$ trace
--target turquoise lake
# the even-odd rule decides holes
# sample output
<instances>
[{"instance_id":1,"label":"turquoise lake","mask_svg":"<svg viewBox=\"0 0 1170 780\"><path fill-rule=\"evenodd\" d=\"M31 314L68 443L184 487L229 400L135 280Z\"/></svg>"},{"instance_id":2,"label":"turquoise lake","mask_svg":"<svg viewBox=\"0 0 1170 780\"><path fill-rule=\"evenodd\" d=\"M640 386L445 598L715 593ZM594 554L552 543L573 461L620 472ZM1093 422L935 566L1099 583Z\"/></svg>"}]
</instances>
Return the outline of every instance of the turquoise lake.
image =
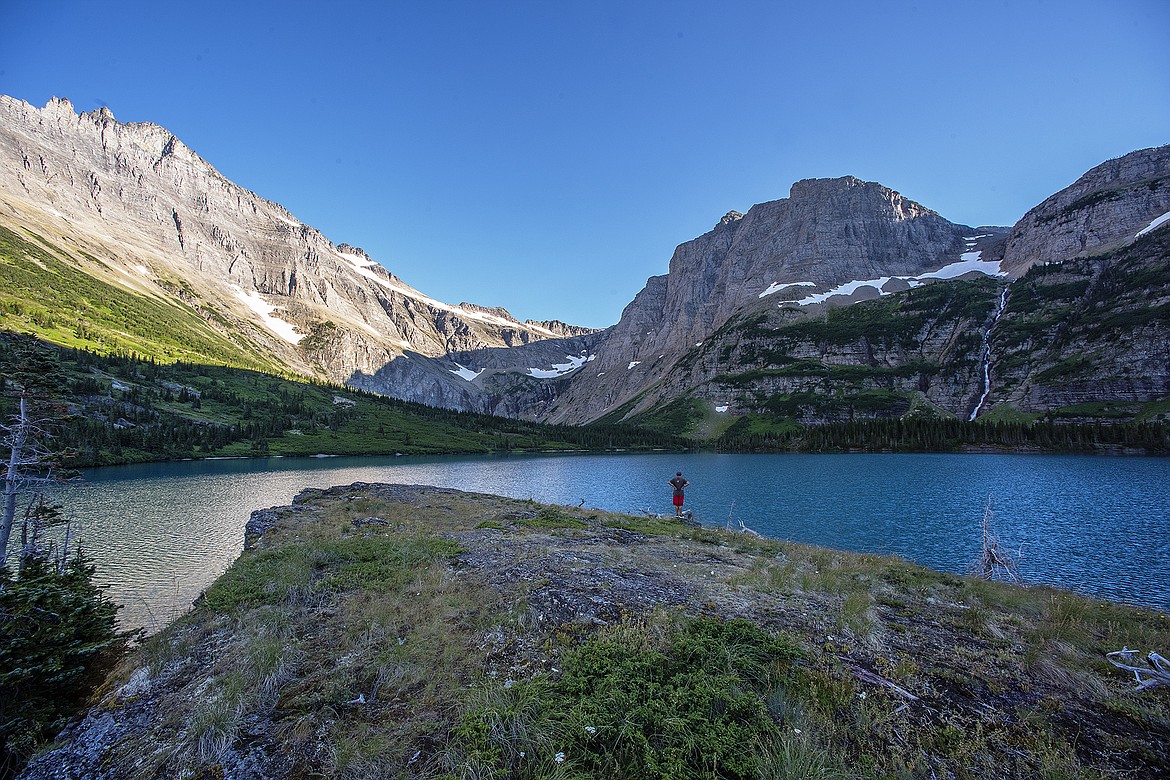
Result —
<instances>
[{"instance_id":1,"label":"turquoise lake","mask_svg":"<svg viewBox=\"0 0 1170 780\"><path fill-rule=\"evenodd\" d=\"M565 504L628 512L672 513L669 478L680 469L690 481L685 504L704 525L744 524L766 536L856 551L893 554L938 570L963 573L979 554L981 521L990 496L1000 543L1021 554L1020 571L1027 582L1055 585L1088 595L1170 610L1170 459L1031 455L785 455L617 453L478 457L292 458L194 461L90 470L62 496L112 598L123 604L122 623L155 630L179 614L242 550L244 524L254 509L288 503L301 489L371 481L424 484Z\"/></svg>"}]
</instances>

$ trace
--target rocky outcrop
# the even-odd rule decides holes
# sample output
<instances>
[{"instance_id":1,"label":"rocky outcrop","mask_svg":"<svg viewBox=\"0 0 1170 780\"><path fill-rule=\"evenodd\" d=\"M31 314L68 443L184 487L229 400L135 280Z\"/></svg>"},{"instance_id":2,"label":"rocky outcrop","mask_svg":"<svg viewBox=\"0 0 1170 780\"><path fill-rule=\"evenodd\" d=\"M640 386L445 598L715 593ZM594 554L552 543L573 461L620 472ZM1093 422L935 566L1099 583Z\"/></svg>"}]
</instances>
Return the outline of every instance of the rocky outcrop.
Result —
<instances>
[{"instance_id":1,"label":"rocky outcrop","mask_svg":"<svg viewBox=\"0 0 1170 780\"><path fill-rule=\"evenodd\" d=\"M315 777L547 776L572 771L589 777L621 774L592 767L624 767L631 735L665 756L657 741L669 717L686 723L675 763L698 757L674 776L700 776L698 765L723 767L727 755L787 750L825 776L894 775L905 771L908 736L925 775L1005 780L1051 776L1164 777L1170 770L1170 703L1133 693L1133 677L1103 663L1101 637L1160 633L1159 613L1039 587L1028 588L929 571L898 557L841 552L712 528L690 529L670 518L640 517L423 486L357 484L302 491L291 505L254 514L252 545L189 612L130 653L105 683L96 702L18 775L21 780L151 780L162 777L268 780ZM579 739L553 717L585 696L620 703L574 710L570 726ZM727 777L802 776L785 757L759 773L720 773ZM718 754L693 734L731 734ZM681 630L699 620L715 629L682 641ZM631 694L655 697L654 706L623 709ZM1124 718L1103 716L1120 702L1132 703ZM1078 629L1051 638L1075 612ZM482 734L482 752L468 750L468 735ZM816 734L816 743L788 742L801 731ZM562 697L543 694L564 682L574 686ZM742 686L729 674L737 668L751 670ZM725 711L740 719L718 732ZM761 635L777 640L764 647L751 640ZM752 722L740 713L767 713Z\"/></svg>"}]
</instances>

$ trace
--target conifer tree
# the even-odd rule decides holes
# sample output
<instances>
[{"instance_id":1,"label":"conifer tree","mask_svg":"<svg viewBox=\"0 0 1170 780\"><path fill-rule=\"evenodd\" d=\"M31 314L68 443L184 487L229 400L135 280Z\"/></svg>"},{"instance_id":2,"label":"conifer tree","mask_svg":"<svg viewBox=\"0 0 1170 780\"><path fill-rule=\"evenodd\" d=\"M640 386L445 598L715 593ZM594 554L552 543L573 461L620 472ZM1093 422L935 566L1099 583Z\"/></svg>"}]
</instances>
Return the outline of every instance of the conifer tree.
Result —
<instances>
[{"instance_id":1,"label":"conifer tree","mask_svg":"<svg viewBox=\"0 0 1170 780\"><path fill-rule=\"evenodd\" d=\"M0 541L0 780L13 776L43 742L53 737L80 708L136 633L118 633L115 623L117 608L91 580L95 570L80 549L70 558L68 537L55 549L45 536L46 530L62 521L61 509L47 500L44 492L58 470L59 454L51 450L49 424L62 410L53 404L52 391L59 385L54 354L29 337L7 337L0 342L6 365L3 388L15 411L5 428L5 488ZM19 504L23 498L25 505L15 572L8 566L7 554Z\"/></svg>"}]
</instances>

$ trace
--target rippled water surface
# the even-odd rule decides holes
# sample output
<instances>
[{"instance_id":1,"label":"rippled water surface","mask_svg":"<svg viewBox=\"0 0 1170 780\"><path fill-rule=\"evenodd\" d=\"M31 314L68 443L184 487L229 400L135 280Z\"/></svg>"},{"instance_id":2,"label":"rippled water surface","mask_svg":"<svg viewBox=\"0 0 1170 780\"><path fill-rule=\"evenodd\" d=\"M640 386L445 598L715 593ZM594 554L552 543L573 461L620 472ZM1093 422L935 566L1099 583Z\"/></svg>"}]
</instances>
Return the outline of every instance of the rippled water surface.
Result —
<instances>
[{"instance_id":1,"label":"rippled water surface","mask_svg":"<svg viewBox=\"0 0 1170 780\"><path fill-rule=\"evenodd\" d=\"M893 553L935 569L962 572L978 556L984 507L990 495L1001 542L1022 552L1021 571L1028 581L1058 585L1092 595L1170 610L1170 459L1011 455L831 455L579 454L572 455L457 458L325 458L198 461L92 470L63 497L80 523L85 547L98 562L98 580L109 584L126 624L157 628L181 612L241 552L245 522L253 509L288 503L299 490L365 481L428 484L551 502L633 512L671 512L669 478L679 469L691 481L686 504L705 525L744 524L768 536L858 551Z\"/></svg>"}]
</instances>

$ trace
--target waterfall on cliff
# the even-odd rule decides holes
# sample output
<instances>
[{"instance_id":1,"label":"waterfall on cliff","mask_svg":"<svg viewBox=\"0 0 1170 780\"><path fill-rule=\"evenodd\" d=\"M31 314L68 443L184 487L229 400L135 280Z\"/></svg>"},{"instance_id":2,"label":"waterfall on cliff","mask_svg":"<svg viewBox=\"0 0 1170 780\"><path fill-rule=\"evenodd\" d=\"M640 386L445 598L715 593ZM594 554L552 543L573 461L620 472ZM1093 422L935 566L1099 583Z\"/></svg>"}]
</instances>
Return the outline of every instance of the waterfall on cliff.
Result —
<instances>
[{"instance_id":1,"label":"waterfall on cliff","mask_svg":"<svg viewBox=\"0 0 1170 780\"><path fill-rule=\"evenodd\" d=\"M990 334L1006 307L1008 288L1005 286L1001 293L996 310L983 335L983 342L981 351L983 371L983 391L979 400L969 416L968 421L974 421L980 412L990 393L990 369L991 357Z\"/></svg>"}]
</instances>

